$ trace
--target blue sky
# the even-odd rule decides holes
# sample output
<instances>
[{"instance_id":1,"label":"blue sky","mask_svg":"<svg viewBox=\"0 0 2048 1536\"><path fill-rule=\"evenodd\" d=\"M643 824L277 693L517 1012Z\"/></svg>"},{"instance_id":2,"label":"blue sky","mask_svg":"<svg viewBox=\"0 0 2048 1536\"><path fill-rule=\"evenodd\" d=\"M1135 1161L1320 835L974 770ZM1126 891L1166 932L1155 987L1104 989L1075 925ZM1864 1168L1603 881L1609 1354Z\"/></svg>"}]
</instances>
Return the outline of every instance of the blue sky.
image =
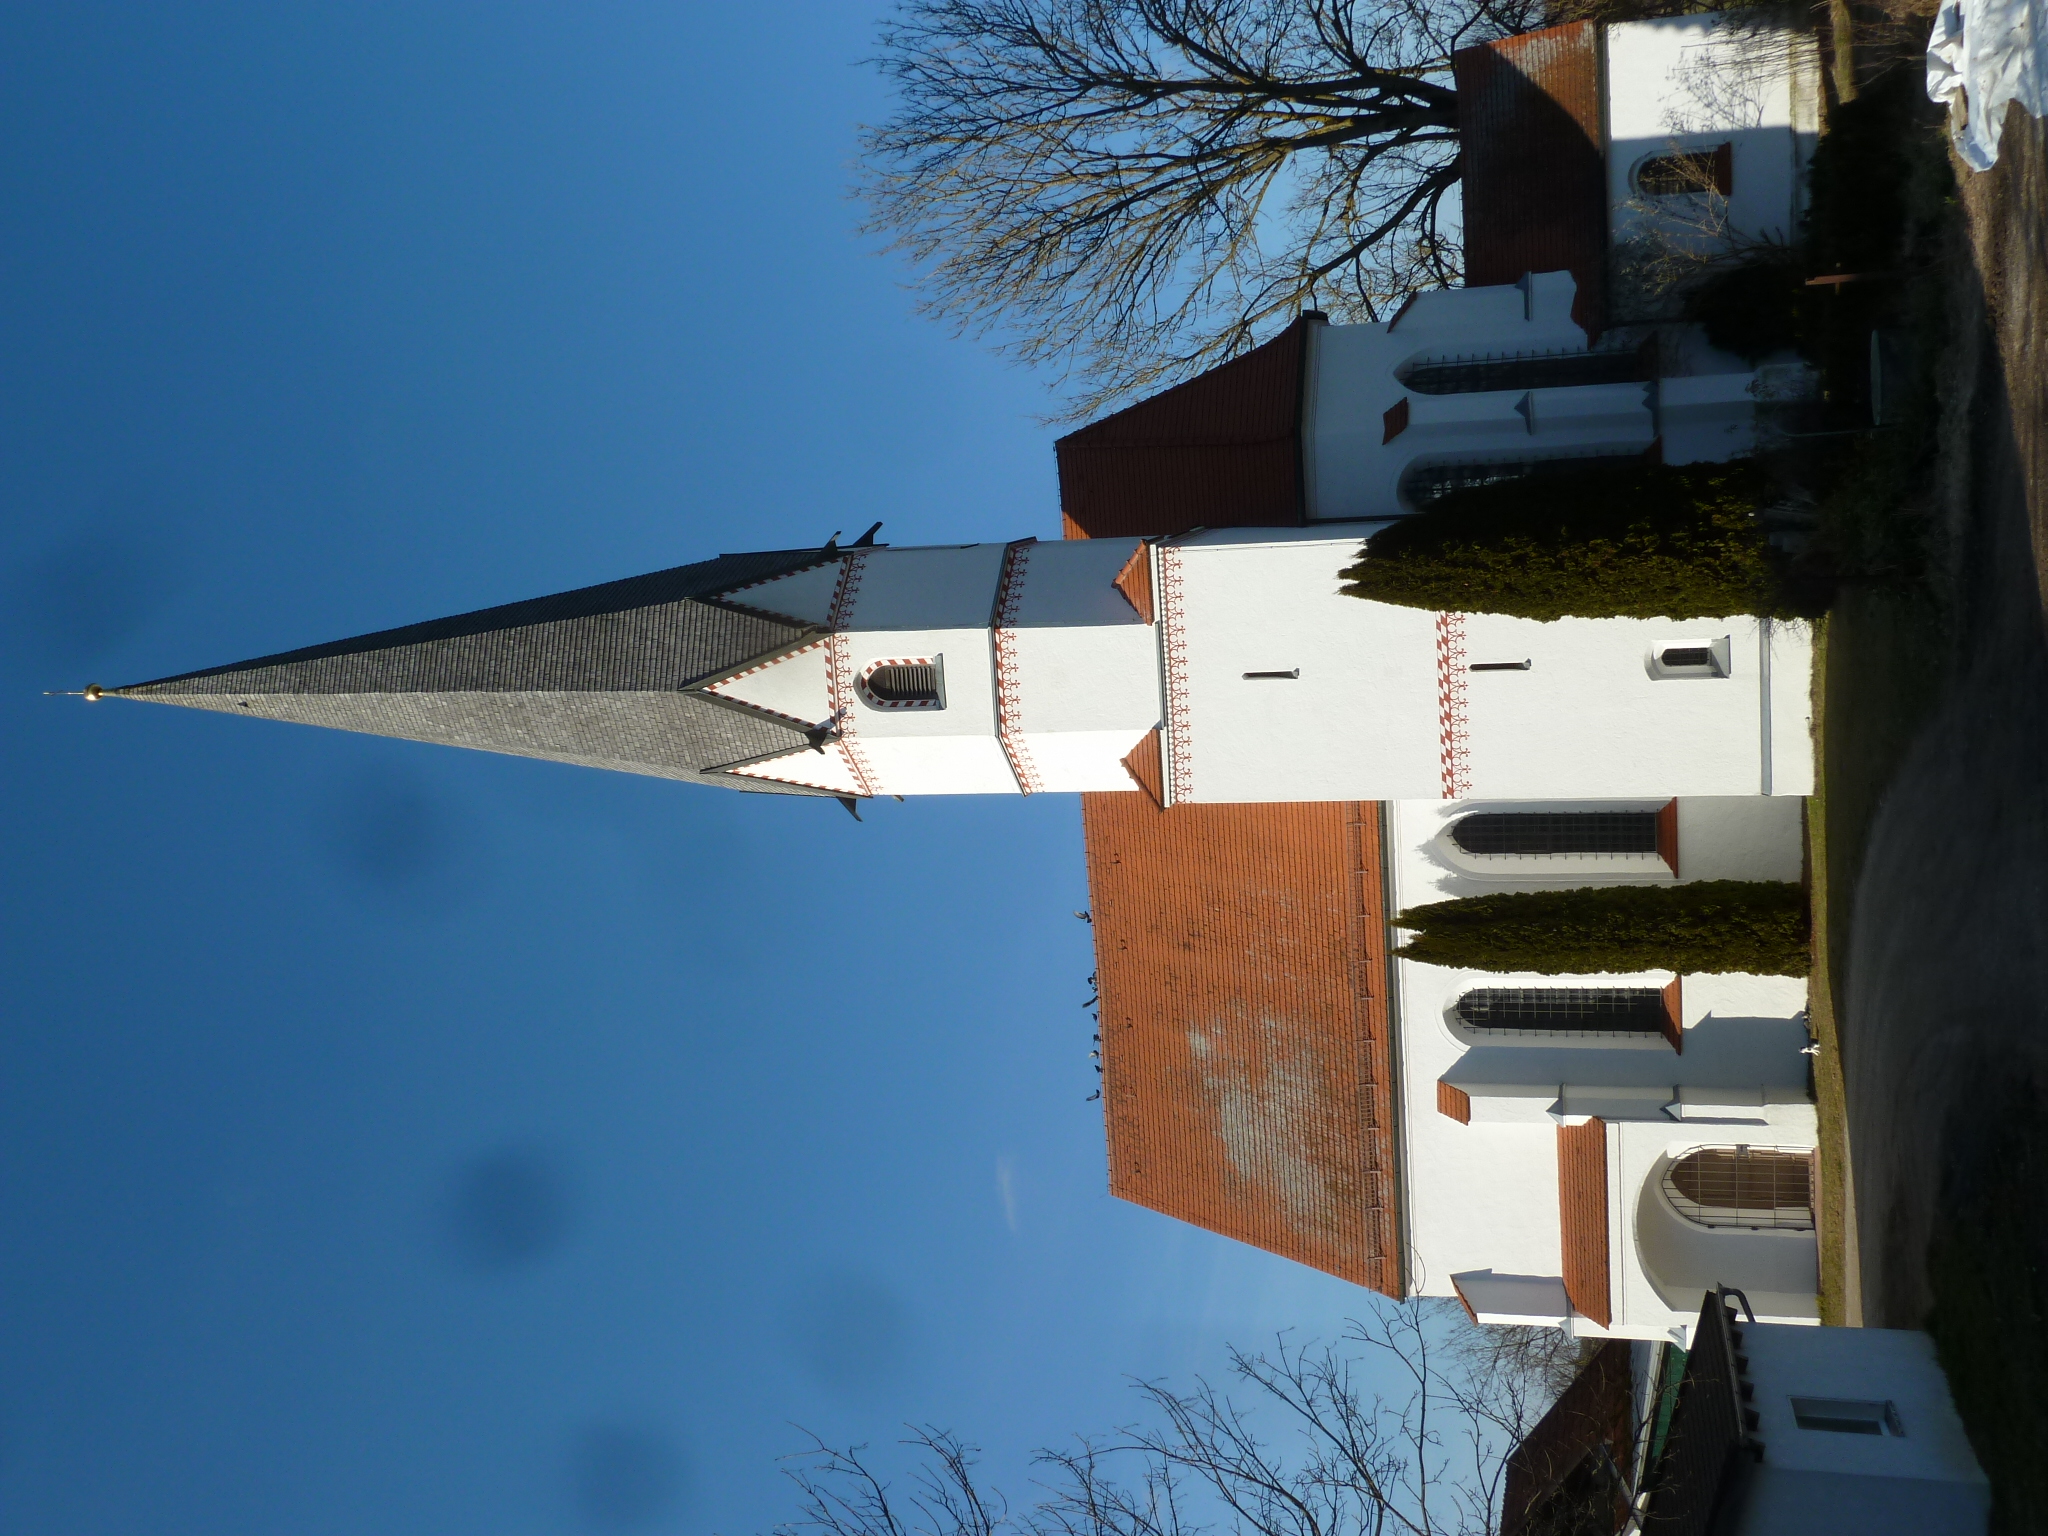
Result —
<instances>
[{"instance_id":1,"label":"blue sky","mask_svg":"<svg viewBox=\"0 0 2048 1536\"><path fill-rule=\"evenodd\" d=\"M743 549L799 546L882 519L898 544L1056 533L1054 465L1040 384L914 316L902 271L859 239L845 191L856 123L883 110L863 6L11 6L0 18L0 489L0 774L4 774L7 1009L0 1049L0 1530L47 1533L757 1531L795 1512L775 1468L799 1434L888 1442L907 1418L958 1426L1013 1486L1028 1448L1127 1414L1126 1377L1215 1371L1224 1347L1288 1326L1326 1336L1371 1299L1346 1285L1108 1199L1092 1069L1077 802L885 802L858 826L837 808L145 706L42 698L38 690L137 680Z\"/></svg>"}]
</instances>

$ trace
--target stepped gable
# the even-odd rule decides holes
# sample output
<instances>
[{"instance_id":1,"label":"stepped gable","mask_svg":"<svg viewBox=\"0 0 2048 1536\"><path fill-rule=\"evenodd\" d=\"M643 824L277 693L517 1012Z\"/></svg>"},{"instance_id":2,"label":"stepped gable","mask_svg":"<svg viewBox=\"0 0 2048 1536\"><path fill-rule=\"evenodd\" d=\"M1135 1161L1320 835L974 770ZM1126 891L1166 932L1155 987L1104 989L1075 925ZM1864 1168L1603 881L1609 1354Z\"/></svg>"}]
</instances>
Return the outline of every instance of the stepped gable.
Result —
<instances>
[{"instance_id":1,"label":"stepped gable","mask_svg":"<svg viewBox=\"0 0 2048 1536\"><path fill-rule=\"evenodd\" d=\"M1471 287L1519 283L1528 272L1570 270L1578 286L1571 318L1595 335L1604 325L1608 236L1606 180L1602 125L1602 65L1599 27L1579 21L1457 50L1452 61L1460 114L1465 281Z\"/></svg>"},{"instance_id":2,"label":"stepped gable","mask_svg":"<svg viewBox=\"0 0 2048 1536\"><path fill-rule=\"evenodd\" d=\"M1379 816L1375 804L1184 805L1161 811L1147 793L1083 795L1104 1066L1104 1102L1112 1194L1396 1297L1402 1294Z\"/></svg>"},{"instance_id":3,"label":"stepped gable","mask_svg":"<svg viewBox=\"0 0 2048 1536\"><path fill-rule=\"evenodd\" d=\"M1303 521L1300 427L1307 330L1321 318L1305 315L1267 343L1183 383L1064 436L1056 443L1064 534L1070 538L1104 538L1177 534L1199 527L1297 525Z\"/></svg>"},{"instance_id":4,"label":"stepped gable","mask_svg":"<svg viewBox=\"0 0 2048 1536\"><path fill-rule=\"evenodd\" d=\"M646 575L111 690L110 695L765 792L819 794L827 791L733 776L724 769L808 744L803 725L689 690L815 638L811 627L716 601L720 593L822 562L819 550L732 555Z\"/></svg>"}]
</instances>

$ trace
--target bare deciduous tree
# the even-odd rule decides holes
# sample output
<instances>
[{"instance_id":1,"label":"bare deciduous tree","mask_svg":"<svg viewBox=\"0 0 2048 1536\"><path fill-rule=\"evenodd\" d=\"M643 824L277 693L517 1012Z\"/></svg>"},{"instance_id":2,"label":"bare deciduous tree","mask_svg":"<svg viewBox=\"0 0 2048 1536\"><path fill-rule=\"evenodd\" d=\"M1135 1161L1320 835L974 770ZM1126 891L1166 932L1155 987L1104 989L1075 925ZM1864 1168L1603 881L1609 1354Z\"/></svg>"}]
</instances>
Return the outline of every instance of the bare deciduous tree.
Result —
<instances>
[{"instance_id":1,"label":"bare deciduous tree","mask_svg":"<svg viewBox=\"0 0 2048 1536\"><path fill-rule=\"evenodd\" d=\"M1239 353L1312 304L1340 319L1373 319L1410 292L1456 279L1457 251L1441 226L1445 199L1457 183L1458 117L1449 59L1455 47L1538 24L1538 0L906 0L883 34L880 65L900 94L895 116L866 133L863 181L872 231L886 235L923 270L926 310L978 335L995 331L1017 358L1059 366L1072 387L1074 416L1137 390L1177 380Z\"/></svg>"},{"instance_id":2,"label":"bare deciduous tree","mask_svg":"<svg viewBox=\"0 0 2048 1536\"><path fill-rule=\"evenodd\" d=\"M1019 1511L976 1479L976 1449L948 1430L915 1426L905 1442L924 1456L911 1488L899 1500L857 1446L838 1450L818 1442L789 1472L803 1493L803 1515L778 1536L813 1530L831 1536L1187 1536L1220 1529L1241 1536L1489 1536L1496 1530L1505 1455L1548 1406L1578 1351L1562 1334L1508 1344L1491 1336L1524 1330L1469 1330L1427 1304L1404 1303L1352 1327L1335 1348L1299 1347L1281 1338L1270 1353L1231 1352L1231 1366L1246 1402L1201 1382L1184 1394L1158 1382L1137 1384L1151 1421L1035 1456L1043 1475L1036 1503Z\"/></svg>"}]
</instances>

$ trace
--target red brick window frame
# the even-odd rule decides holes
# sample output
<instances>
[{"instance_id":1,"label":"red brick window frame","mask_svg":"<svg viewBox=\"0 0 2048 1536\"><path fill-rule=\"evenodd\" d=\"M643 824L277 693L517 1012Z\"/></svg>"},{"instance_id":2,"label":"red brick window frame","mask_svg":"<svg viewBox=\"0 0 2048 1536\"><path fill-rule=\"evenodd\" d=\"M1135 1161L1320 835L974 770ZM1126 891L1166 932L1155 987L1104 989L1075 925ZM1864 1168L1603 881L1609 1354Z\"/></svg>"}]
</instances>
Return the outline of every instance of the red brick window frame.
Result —
<instances>
[{"instance_id":1,"label":"red brick window frame","mask_svg":"<svg viewBox=\"0 0 2048 1536\"><path fill-rule=\"evenodd\" d=\"M869 663L859 675L858 688L863 703L876 710L935 710L944 708L943 671L940 657L916 657L912 658L883 658Z\"/></svg>"}]
</instances>

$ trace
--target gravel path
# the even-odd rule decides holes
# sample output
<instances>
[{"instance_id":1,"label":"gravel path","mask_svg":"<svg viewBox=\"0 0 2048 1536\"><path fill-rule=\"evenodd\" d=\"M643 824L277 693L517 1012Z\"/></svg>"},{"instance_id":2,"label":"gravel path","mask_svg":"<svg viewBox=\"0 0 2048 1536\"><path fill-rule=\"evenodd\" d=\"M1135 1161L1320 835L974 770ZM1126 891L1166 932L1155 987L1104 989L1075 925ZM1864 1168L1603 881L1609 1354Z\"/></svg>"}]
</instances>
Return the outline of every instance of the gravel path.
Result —
<instances>
[{"instance_id":1,"label":"gravel path","mask_svg":"<svg viewBox=\"0 0 2048 1536\"><path fill-rule=\"evenodd\" d=\"M1930 1304L1924 1258L1932 1214L1956 1138L2014 1081L2048 1092L2048 625L2044 625L2048 466L2048 149L2041 125L2014 108L1998 167L1983 176L1963 175L1962 197L1982 292L1957 292L1959 314L1978 344L1960 346L1946 398L1945 481L1952 523L1959 659L1936 714L1900 768L1876 817L1854 908L1841 1025L1861 1266L1862 1320L1872 1326L1921 1327Z\"/></svg>"}]
</instances>

